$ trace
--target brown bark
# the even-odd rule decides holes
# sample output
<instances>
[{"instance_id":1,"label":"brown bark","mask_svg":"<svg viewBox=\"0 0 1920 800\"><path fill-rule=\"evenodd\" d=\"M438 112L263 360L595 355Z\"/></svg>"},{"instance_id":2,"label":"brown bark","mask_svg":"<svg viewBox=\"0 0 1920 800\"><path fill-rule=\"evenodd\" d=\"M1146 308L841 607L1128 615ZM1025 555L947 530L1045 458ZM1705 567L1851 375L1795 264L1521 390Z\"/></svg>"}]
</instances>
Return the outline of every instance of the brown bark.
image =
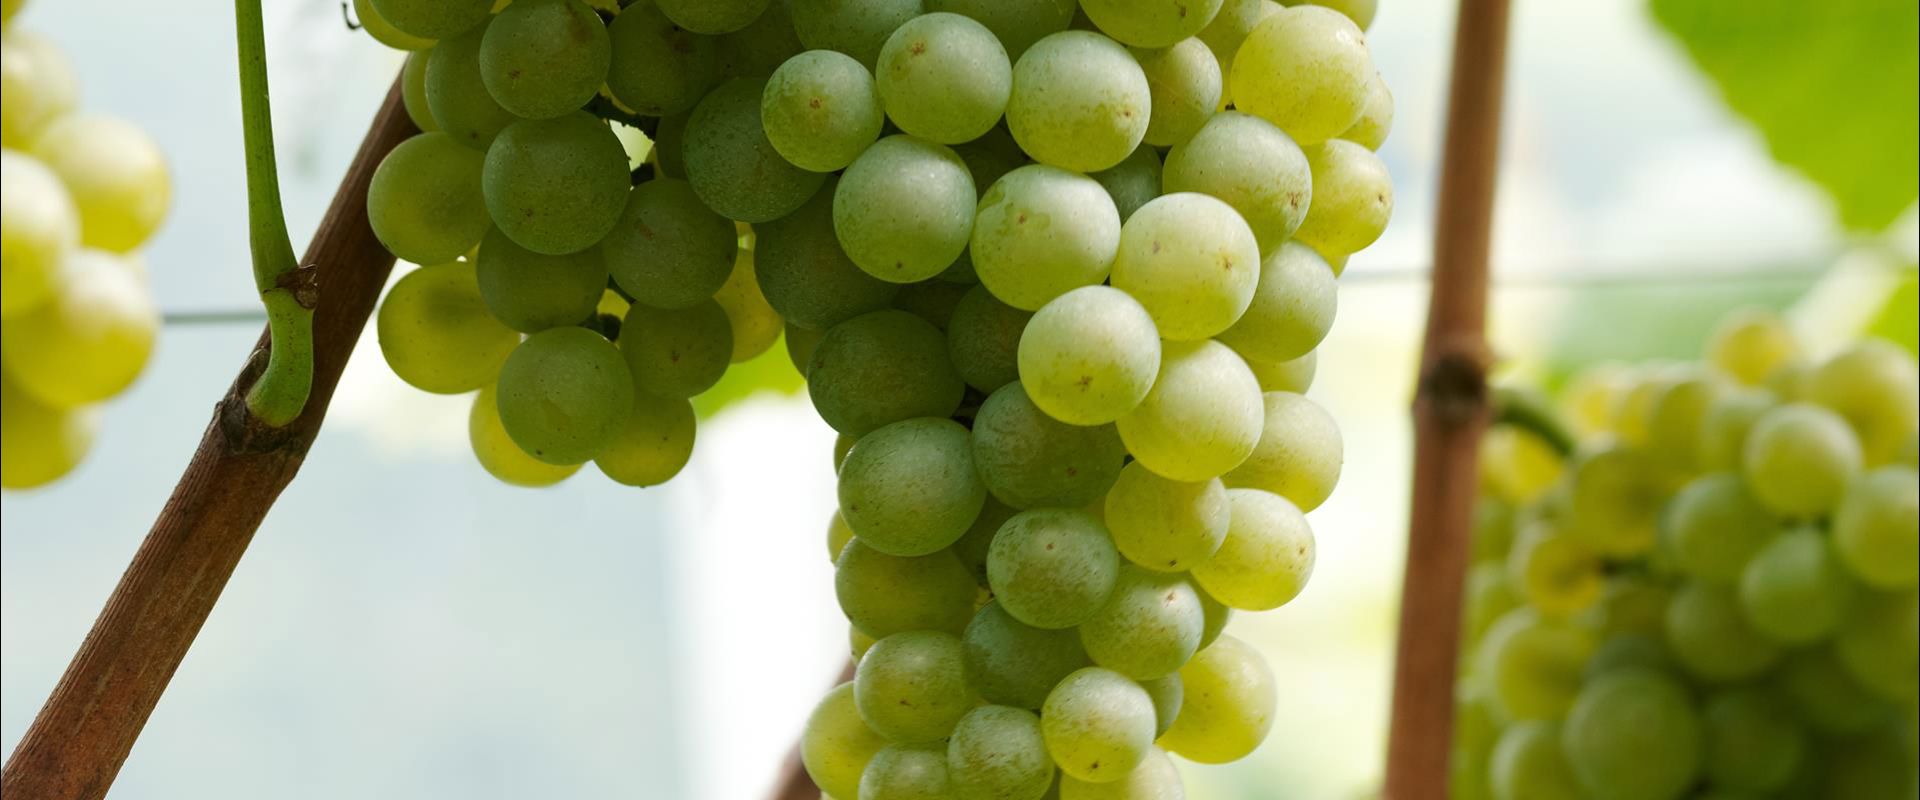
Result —
<instances>
[{"instance_id":1,"label":"brown bark","mask_svg":"<svg viewBox=\"0 0 1920 800\"><path fill-rule=\"evenodd\" d=\"M1497 168L1508 21L1507 0L1460 0L1457 22L1434 244L1434 272L1420 376L1413 411L1415 424L1414 471L1407 559L1404 572L1385 792L1390 800L1422 800L1447 797L1463 585L1478 478L1478 446L1491 414L1486 376L1491 362L1484 337L1491 222Z\"/></svg>"},{"instance_id":2,"label":"brown bark","mask_svg":"<svg viewBox=\"0 0 1920 800\"><path fill-rule=\"evenodd\" d=\"M402 108L397 80L388 94L301 262L317 289L314 324L314 379L304 414L284 428L270 428L248 414L244 397L266 360L267 338L263 335L213 415L189 466L61 679L8 760L0 780L0 794L23 800L76 800L104 796L257 529L281 491L293 479L318 432L333 392L395 260L374 236L367 219L366 196L373 171L391 148L417 131Z\"/></svg>"}]
</instances>

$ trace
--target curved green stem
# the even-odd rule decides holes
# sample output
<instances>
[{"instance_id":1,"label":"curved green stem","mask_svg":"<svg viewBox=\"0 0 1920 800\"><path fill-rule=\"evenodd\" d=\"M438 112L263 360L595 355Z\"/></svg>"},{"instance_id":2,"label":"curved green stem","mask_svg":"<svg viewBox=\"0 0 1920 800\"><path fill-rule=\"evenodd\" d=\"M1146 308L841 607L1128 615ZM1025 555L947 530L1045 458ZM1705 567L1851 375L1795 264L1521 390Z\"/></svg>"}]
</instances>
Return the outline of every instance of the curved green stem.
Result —
<instances>
[{"instance_id":1,"label":"curved green stem","mask_svg":"<svg viewBox=\"0 0 1920 800\"><path fill-rule=\"evenodd\" d=\"M270 352L268 364L246 396L250 413L273 428L292 422L304 409L311 390L313 373L312 310L314 300L308 275L302 275L291 247L280 199L272 130L261 0L234 0L247 176L250 245L255 282L269 317Z\"/></svg>"},{"instance_id":2,"label":"curved green stem","mask_svg":"<svg viewBox=\"0 0 1920 800\"><path fill-rule=\"evenodd\" d=\"M1499 386L1494 388L1494 424L1514 426L1537 436L1562 457L1570 456L1577 447L1577 441L1569 429L1545 399L1533 393L1508 386Z\"/></svg>"}]
</instances>

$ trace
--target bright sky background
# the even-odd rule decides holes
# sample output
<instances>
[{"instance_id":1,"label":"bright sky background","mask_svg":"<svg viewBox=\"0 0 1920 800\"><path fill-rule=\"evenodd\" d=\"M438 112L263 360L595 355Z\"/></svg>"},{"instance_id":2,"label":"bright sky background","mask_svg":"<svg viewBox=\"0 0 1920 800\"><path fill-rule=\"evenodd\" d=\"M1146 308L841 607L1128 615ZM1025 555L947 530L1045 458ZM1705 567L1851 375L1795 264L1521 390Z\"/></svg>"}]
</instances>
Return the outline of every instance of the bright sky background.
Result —
<instances>
[{"instance_id":1,"label":"bright sky background","mask_svg":"<svg viewBox=\"0 0 1920 800\"><path fill-rule=\"evenodd\" d=\"M756 798L845 652L822 536L833 502L829 431L800 399L759 398L703 423L694 464L668 488L621 489L588 470L554 491L520 491L489 480L465 451L466 398L428 397L391 377L368 338L352 364L304 470L268 519L120 777L115 798ZM1377 780L1404 523L1408 397L1425 287L1364 277L1426 264L1452 7L1442 0L1387 0L1369 39L1399 106L1384 156L1398 181L1395 223L1376 248L1355 258L1313 393L1342 423L1349 455L1342 487L1313 518L1320 544L1317 575L1301 599L1276 613L1238 616L1231 630L1263 647L1282 682L1280 718L1267 745L1239 765L1187 769L1191 798L1355 798ZM1634 2L1516 3L1506 152L1494 251L1502 274L1647 267L1710 270L1818 256L1835 240L1827 201L1799 178L1780 172ZM10 751L71 655L164 499L258 329L244 325L168 329L143 380L110 406L96 452L64 483L0 503L0 745ZM83 108L132 118L158 138L175 166L176 211L148 253L157 296L169 311L251 306L230 6L218 1L33 0L16 23L51 35L72 54L85 87ZM268 30L286 203L295 238L312 229L400 58L345 27L328 0L269 2ZM1576 296L1516 288L1496 296L1495 343L1508 356L1536 355L1555 313Z\"/></svg>"}]
</instances>

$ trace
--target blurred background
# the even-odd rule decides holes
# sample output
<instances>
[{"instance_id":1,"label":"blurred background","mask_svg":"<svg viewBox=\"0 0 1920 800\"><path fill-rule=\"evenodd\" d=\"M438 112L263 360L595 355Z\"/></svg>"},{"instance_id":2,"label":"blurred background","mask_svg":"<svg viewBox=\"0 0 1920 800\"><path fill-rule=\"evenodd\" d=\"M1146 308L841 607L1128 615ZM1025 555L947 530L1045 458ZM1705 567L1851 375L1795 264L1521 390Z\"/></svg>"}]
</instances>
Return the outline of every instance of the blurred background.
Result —
<instances>
[{"instance_id":1,"label":"blurred background","mask_svg":"<svg viewBox=\"0 0 1920 800\"><path fill-rule=\"evenodd\" d=\"M552 490L516 490L487 477L467 451L467 397L434 397L402 384L382 363L368 331L302 471L268 518L118 779L114 797L281 798L762 797L812 705L846 658L846 627L833 602L824 530L834 505L830 430L813 415L777 346L756 386L734 384L730 403L703 419L693 464L665 488L624 489L590 470ZM1494 343L1506 369L1549 381L1593 359L1690 356L1722 310L1752 303L1790 309L1815 342L1837 342L1871 325L1914 339L1915 42L1911 7L1863 1L1820 4L1639 3L1516 3L1512 33L1508 112L1495 238ZM260 324L181 319L198 311L253 310L231 9L217 0L142 3L38 0L13 22L55 39L77 64L85 108L124 116L153 134L174 165L175 211L146 254L159 304L172 318L140 383L109 406L95 450L65 481L0 501L0 748L10 752L74 651L175 482ZM1386 0L1368 38L1398 107L1383 154L1396 179L1395 220L1379 244L1352 259L1312 395L1336 416L1347 438L1346 474L1332 499L1312 516L1320 547L1316 575L1301 598L1275 613L1238 615L1233 631L1264 650L1282 685L1277 725L1264 747L1242 763L1184 770L1194 800L1362 797L1377 786L1381 768L1409 473L1407 408L1421 333L1453 10L1443 0ZM336 1L292 0L267 4L274 107L289 225L302 248L399 65L401 55L348 28ZM1851 75L1846 92L1811 92L1792 75ZM1727 26L1686 6L1742 8Z\"/></svg>"}]
</instances>

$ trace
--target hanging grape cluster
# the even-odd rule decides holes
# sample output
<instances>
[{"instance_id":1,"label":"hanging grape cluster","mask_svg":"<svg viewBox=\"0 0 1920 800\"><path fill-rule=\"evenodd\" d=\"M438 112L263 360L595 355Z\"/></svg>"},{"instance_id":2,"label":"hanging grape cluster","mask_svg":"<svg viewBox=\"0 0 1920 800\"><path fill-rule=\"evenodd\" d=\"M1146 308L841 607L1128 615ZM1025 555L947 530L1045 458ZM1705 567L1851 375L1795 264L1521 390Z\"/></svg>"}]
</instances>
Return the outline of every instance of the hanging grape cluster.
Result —
<instances>
[{"instance_id":1,"label":"hanging grape cluster","mask_svg":"<svg viewBox=\"0 0 1920 800\"><path fill-rule=\"evenodd\" d=\"M1920 484L1915 451L1920 419L1920 374L1913 355L1881 340L1864 340L1824 359L1808 358L1789 326L1768 312L1730 315L1711 338L1705 363L1598 367L1572 382L1563 403L1582 440L1565 460L1523 429L1497 428L1484 447L1484 493L1468 587L1453 797L1504 800L1738 798L1912 799L1920 782L1914 727L1920 686Z\"/></svg>"},{"instance_id":2,"label":"hanging grape cluster","mask_svg":"<svg viewBox=\"0 0 1920 800\"><path fill-rule=\"evenodd\" d=\"M11 22L21 3L8 1L0 41L0 207L0 487L22 490L55 481L77 466L94 443L101 403L125 391L146 367L161 322L138 250L162 224L172 202L167 162L150 136L126 121L109 116L77 113L80 86L69 62L56 44Z\"/></svg>"}]
</instances>

